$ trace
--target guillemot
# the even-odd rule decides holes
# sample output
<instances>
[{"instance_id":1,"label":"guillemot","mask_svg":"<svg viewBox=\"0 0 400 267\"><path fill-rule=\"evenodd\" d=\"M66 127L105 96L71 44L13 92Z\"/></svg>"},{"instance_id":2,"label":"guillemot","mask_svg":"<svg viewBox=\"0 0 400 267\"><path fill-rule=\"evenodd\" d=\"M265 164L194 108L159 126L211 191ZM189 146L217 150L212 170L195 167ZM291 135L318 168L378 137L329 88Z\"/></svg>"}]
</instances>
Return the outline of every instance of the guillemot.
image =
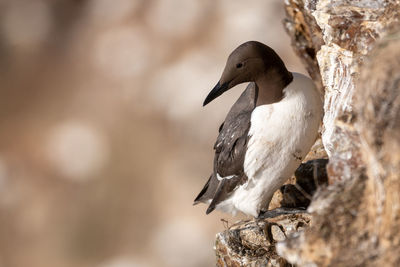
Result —
<instances>
[{"instance_id":1,"label":"guillemot","mask_svg":"<svg viewBox=\"0 0 400 267\"><path fill-rule=\"evenodd\" d=\"M220 80L204 100L203 107L234 86L241 83L251 82L232 107L219 129L219 134L214 147L215 152L213 172L204 187L195 199L194 204L202 202L209 204L207 215L215 209L235 215L238 211L258 218L268 213L268 207L273 195L295 171L311 148L317 138L322 114L322 102L321 97L312 80L302 74L289 72L281 59L273 49L257 41L249 41L241 45L230 54Z\"/></svg>"}]
</instances>

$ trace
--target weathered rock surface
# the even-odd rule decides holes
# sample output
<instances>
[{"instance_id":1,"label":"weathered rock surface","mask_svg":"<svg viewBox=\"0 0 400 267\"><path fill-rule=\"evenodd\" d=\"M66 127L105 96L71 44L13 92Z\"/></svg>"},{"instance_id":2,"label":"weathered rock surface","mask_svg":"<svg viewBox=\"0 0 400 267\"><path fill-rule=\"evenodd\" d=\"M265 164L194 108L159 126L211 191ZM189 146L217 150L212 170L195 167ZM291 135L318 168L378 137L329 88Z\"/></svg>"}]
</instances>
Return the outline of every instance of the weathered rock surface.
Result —
<instances>
[{"instance_id":1,"label":"weathered rock surface","mask_svg":"<svg viewBox=\"0 0 400 267\"><path fill-rule=\"evenodd\" d=\"M283 264L291 263L300 266L400 266L400 77L400 1L396 0L340 0L336 1L320 0L287 0L285 4L288 17L284 24L292 40L293 47L305 64L309 73L324 94L324 112L322 142L329 156L327 172L329 186L316 191L309 207L311 225L295 235L286 235L285 241L271 243L269 232L260 231L255 224L247 230L250 236L254 233L264 234L270 245L262 245L265 253L251 259L252 248L248 246L245 254L236 253L225 241L226 248L225 255L217 248L219 263L229 266L247 266L250 261L255 266L263 266L272 259ZM281 203L285 206L306 204L310 197L298 196L297 186L284 185ZM226 240L229 230L218 236L218 240ZM277 232L275 240L283 240ZM238 228L245 229L245 223L241 223ZM236 265L227 264L231 259ZM270 218L265 224L271 224ZM301 214L298 219L302 220Z\"/></svg>"},{"instance_id":2,"label":"weathered rock surface","mask_svg":"<svg viewBox=\"0 0 400 267\"><path fill-rule=\"evenodd\" d=\"M312 15L322 31L324 44L317 53L316 59L319 66L325 93L323 143L330 157L328 168L329 182L334 185L325 190L319 192L309 208L312 213L313 225L297 237L278 246L278 252L291 262L301 266L398 266L400 262L399 207L400 176L399 178L400 155L399 144L400 140L399 115L400 63L399 34L393 32L399 25L399 1L308 1L302 8ZM288 2L288 6L298 5L298 1Z\"/></svg>"},{"instance_id":3,"label":"weathered rock surface","mask_svg":"<svg viewBox=\"0 0 400 267\"><path fill-rule=\"evenodd\" d=\"M285 240L287 236L295 235L310 223L310 215L305 214L287 215L282 215L272 219L256 221L255 220L242 222L232 226L224 232L217 234L215 249L217 256L217 266L257 266L261 267L274 266L278 266L283 267L292 265L278 255L275 249L276 244Z\"/></svg>"},{"instance_id":4,"label":"weathered rock surface","mask_svg":"<svg viewBox=\"0 0 400 267\"><path fill-rule=\"evenodd\" d=\"M329 175L331 182L351 178L351 173L361 165L360 160L361 156L358 154L360 141L354 127L353 99L355 83L357 79L360 65L377 40L384 37L391 29L399 25L399 1L385 0L376 1L368 0L340 0L336 1L322 0L288 0L286 4L286 12L288 17L284 25L292 39L292 43L295 50L305 63L310 75L316 82L317 86L321 86L324 93L324 112L322 140L330 159ZM315 57L311 57L306 51L315 51Z\"/></svg>"},{"instance_id":5,"label":"weathered rock surface","mask_svg":"<svg viewBox=\"0 0 400 267\"><path fill-rule=\"evenodd\" d=\"M322 88L321 77L317 60L316 59L316 55L323 44L322 32L312 14L312 11L315 7L315 3L310 2L306 4L303 0L299 0L297 1L288 1L285 6L286 8L287 18L284 23L286 29L292 39L292 44L295 51L302 61L311 77L322 92Z\"/></svg>"},{"instance_id":6,"label":"weathered rock surface","mask_svg":"<svg viewBox=\"0 0 400 267\"><path fill-rule=\"evenodd\" d=\"M400 184L400 52L400 33L388 36L379 42L360 70L360 78L355 87L354 112L358 118L354 126L360 138L360 168L364 171L352 173L352 178L323 192L314 200L309 209L312 213L313 225L297 237L292 239L278 247L278 252L286 259L301 266L400 266L400 204L399 200Z\"/></svg>"}]
</instances>

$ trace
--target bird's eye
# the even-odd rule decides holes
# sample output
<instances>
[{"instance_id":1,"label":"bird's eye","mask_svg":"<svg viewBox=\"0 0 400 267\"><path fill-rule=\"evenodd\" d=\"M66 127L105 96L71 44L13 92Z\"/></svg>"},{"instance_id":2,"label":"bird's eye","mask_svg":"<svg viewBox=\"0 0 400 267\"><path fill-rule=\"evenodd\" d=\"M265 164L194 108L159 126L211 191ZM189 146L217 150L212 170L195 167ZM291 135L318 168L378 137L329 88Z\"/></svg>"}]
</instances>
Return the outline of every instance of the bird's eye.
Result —
<instances>
[{"instance_id":1,"label":"bird's eye","mask_svg":"<svg viewBox=\"0 0 400 267\"><path fill-rule=\"evenodd\" d=\"M237 63L236 66L236 68L240 68L244 65L241 63Z\"/></svg>"}]
</instances>

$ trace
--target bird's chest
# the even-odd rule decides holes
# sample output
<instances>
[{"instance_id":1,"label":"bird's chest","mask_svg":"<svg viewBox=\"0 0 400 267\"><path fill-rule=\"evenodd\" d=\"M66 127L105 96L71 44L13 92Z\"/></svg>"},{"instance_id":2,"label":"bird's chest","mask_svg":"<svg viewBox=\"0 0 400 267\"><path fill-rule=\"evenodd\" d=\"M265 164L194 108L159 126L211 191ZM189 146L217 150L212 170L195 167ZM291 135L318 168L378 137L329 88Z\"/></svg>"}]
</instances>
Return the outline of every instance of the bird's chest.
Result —
<instances>
[{"instance_id":1,"label":"bird's chest","mask_svg":"<svg viewBox=\"0 0 400 267\"><path fill-rule=\"evenodd\" d=\"M286 168L299 164L308 151L309 142L306 141L311 138L315 138L315 136L307 136L310 131L310 119L313 115L313 110L305 106L300 100L294 103L281 103L274 105L270 105L258 106L253 112L251 118L251 126L249 132L250 137L245 158L245 171L249 177L255 177L257 174L266 170L272 175L282 175Z\"/></svg>"}]
</instances>

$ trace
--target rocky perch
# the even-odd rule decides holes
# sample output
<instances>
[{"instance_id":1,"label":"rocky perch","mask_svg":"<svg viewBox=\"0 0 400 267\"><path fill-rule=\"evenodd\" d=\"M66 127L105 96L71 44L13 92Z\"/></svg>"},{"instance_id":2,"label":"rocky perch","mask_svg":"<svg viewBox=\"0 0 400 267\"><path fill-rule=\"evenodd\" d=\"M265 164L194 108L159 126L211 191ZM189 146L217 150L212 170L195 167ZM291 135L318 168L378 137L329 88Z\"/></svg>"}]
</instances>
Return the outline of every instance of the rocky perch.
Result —
<instances>
[{"instance_id":1,"label":"rocky perch","mask_svg":"<svg viewBox=\"0 0 400 267\"><path fill-rule=\"evenodd\" d=\"M310 222L310 215L306 214L297 214L295 215L282 215L272 219L258 221L254 220L240 223L231 227L227 230L221 233L217 234L215 248L217 255L217 266L233 266L237 267L242 266L292 266L283 258L278 255L276 251L276 244L285 240L287 236L295 236L297 232L303 230L305 226L308 226Z\"/></svg>"},{"instance_id":2,"label":"rocky perch","mask_svg":"<svg viewBox=\"0 0 400 267\"><path fill-rule=\"evenodd\" d=\"M287 238L294 239L298 236L300 232L310 225L312 216L305 211L302 213L282 215L272 218L260 220L256 219L238 222L217 235L215 248L217 257L217 266L281 266L294 266L285 259L280 256L277 252L276 247L281 245ZM321 158L319 159L309 160L301 165L296 172L294 177L277 192L271 202L270 207L301 208L307 208L310 203L312 196L316 191L326 187L328 183L326 168L328 160ZM317 143L313 148L312 152L309 157L325 156L325 154L321 149L321 143Z\"/></svg>"},{"instance_id":3,"label":"rocky perch","mask_svg":"<svg viewBox=\"0 0 400 267\"><path fill-rule=\"evenodd\" d=\"M296 174L296 184L294 178L277 193L270 205L292 207L308 207L308 214L285 215L260 221L242 221L217 235L216 246L217 266L400 266L400 11L400 0L340 0L336 1L320 0L286 0L285 5L287 16L284 25L292 39L292 44L324 97L324 116L322 128L322 142L329 157L329 163L314 160L303 165ZM325 157L312 153L311 160Z\"/></svg>"}]
</instances>

